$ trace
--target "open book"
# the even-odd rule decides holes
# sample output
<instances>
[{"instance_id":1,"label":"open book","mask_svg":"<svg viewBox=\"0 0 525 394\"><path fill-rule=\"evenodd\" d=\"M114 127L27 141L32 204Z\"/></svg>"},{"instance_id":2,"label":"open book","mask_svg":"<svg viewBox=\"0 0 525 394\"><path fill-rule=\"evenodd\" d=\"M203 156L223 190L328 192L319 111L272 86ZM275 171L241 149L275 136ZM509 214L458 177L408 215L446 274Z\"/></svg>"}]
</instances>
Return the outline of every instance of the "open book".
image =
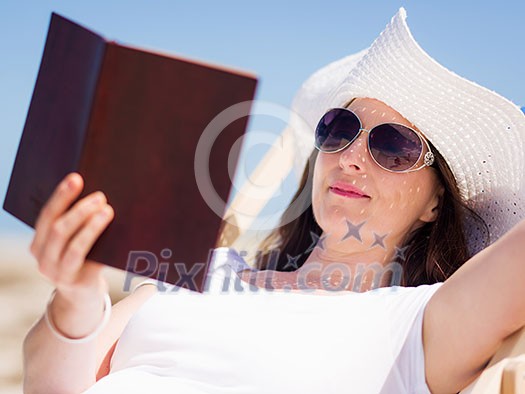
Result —
<instances>
[{"instance_id":1,"label":"open book","mask_svg":"<svg viewBox=\"0 0 525 394\"><path fill-rule=\"evenodd\" d=\"M42 60L3 207L7 211L33 228L41 209L57 185L68 172L76 171L84 177L85 187L80 198L96 190L104 191L115 212L115 218L94 245L87 258L115 267L202 292L210 251L217 246L232 182L229 171L235 168L242 144L234 144L245 132L257 82L256 77L248 73L109 41L89 30L53 12L51 19Z\"/></svg>"}]
</instances>

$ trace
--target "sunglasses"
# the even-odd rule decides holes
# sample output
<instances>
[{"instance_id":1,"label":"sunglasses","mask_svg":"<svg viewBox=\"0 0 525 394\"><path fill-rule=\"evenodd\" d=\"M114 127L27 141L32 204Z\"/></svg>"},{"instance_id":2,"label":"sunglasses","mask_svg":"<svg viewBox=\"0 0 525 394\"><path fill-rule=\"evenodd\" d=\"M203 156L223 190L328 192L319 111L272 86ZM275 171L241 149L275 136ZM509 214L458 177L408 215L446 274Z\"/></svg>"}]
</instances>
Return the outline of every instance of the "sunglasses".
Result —
<instances>
[{"instance_id":1,"label":"sunglasses","mask_svg":"<svg viewBox=\"0 0 525 394\"><path fill-rule=\"evenodd\" d=\"M416 171L434 163L434 156L427 141L422 137L420 133L406 126L396 123L386 123L377 125L369 130L363 129L359 117L353 112L346 108L335 108L328 111L320 120L315 131L315 146L320 152L333 153L341 151L350 145L356 140L362 131L368 132L368 149L373 159L379 166L388 171L400 173ZM424 162L421 166L413 168L419 161L423 154L424 146L428 149L424 156Z\"/></svg>"}]
</instances>

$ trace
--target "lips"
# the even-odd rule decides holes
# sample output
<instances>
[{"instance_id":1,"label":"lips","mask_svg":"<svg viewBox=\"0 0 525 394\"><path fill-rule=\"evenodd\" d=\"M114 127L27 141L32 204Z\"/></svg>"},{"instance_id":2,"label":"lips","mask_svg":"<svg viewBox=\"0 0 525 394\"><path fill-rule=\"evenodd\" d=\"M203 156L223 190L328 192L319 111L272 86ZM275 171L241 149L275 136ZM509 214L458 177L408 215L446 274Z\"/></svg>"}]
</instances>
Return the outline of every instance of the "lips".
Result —
<instances>
[{"instance_id":1,"label":"lips","mask_svg":"<svg viewBox=\"0 0 525 394\"><path fill-rule=\"evenodd\" d=\"M330 191L334 192L334 193L348 197L357 198L370 198L370 196L366 195L362 190L354 186L344 182L338 181L330 185Z\"/></svg>"}]
</instances>

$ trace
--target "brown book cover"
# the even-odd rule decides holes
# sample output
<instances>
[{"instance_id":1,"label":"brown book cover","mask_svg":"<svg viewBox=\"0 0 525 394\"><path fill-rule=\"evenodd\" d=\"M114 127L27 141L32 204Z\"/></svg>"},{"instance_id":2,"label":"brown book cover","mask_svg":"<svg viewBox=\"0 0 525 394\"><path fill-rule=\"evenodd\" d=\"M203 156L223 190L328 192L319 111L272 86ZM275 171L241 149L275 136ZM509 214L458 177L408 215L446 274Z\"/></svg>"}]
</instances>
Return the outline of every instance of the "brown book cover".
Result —
<instances>
[{"instance_id":1,"label":"brown book cover","mask_svg":"<svg viewBox=\"0 0 525 394\"><path fill-rule=\"evenodd\" d=\"M171 55L125 45L111 41L57 14L52 13L42 60L3 206L5 210L33 228L40 210L60 181L69 173L75 171L83 176L86 185L79 199L96 190L104 191L115 212L115 217L88 254L87 258L118 268L202 292L211 250L218 245L224 211L218 213L208 205L197 184L196 177L209 176L213 188L202 192L215 194L227 203L232 185L227 165L236 166L240 150L233 145L245 132L248 120L247 112L222 125L213 138L207 134L206 144L211 146L208 169L204 160L195 163L195 153L200 137L217 115L236 104L253 99L257 82L255 75Z\"/></svg>"}]
</instances>

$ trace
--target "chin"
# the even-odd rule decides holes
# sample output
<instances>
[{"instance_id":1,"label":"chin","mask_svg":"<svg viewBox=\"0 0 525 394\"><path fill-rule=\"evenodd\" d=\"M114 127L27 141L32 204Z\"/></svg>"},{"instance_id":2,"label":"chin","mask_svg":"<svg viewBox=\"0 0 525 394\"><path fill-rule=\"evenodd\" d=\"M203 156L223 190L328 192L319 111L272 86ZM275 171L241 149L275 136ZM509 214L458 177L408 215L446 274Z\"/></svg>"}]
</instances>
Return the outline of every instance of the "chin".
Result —
<instances>
[{"instance_id":1,"label":"chin","mask_svg":"<svg viewBox=\"0 0 525 394\"><path fill-rule=\"evenodd\" d=\"M361 213L362 208L350 207L344 205L338 204L332 204L324 209L324 215L325 221L329 221L334 225L339 226L343 225L346 229L346 223L345 219L353 223L360 223L367 220L368 216L366 211Z\"/></svg>"}]
</instances>

